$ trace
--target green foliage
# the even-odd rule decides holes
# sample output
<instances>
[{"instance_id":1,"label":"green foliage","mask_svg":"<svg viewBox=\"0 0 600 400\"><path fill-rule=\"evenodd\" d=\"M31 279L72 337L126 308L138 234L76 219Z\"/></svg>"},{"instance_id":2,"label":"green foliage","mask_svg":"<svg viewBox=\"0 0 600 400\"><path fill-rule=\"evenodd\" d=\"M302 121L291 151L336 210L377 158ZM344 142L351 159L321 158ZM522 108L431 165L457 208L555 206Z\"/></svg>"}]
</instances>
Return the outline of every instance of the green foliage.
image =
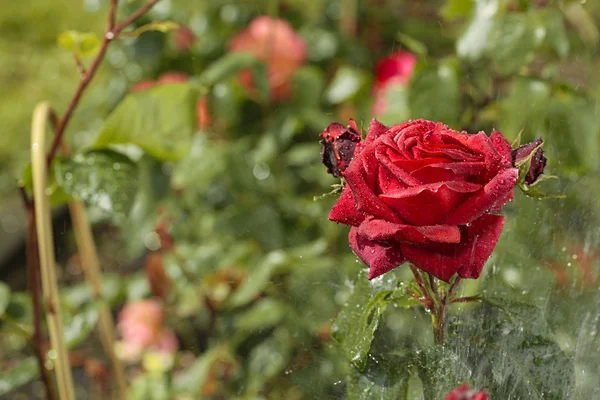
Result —
<instances>
[{"instance_id":1,"label":"green foliage","mask_svg":"<svg viewBox=\"0 0 600 400\"><path fill-rule=\"evenodd\" d=\"M100 46L100 39L93 33L82 33L74 30L70 30L62 33L58 36L57 41L59 46L64 49L70 51L79 56L83 56L88 57L96 54Z\"/></svg>"},{"instance_id":2,"label":"green foliage","mask_svg":"<svg viewBox=\"0 0 600 400\"><path fill-rule=\"evenodd\" d=\"M437 121L442 121L451 126L455 126L459 117L459 74L457 61L449 59L441 62L435 65L423 65L415 71L410 87L409 100L411 115L416 118L422 118Z\"/></svg>"},{"instance_id":3,"label":"green foliage","mask_svg":"<svg viewBox=\"0 0 600 400\"><path fill-rule=\"evenodd\" d=\"M182 158L188 152L195 128L195 106L197 97L195 89L185 84L159 86L145 91L128 95L107 118L104 127L98 136L94 144L95 149L105 148L119 144L132 144L138 146L152 156L162 160L174 160Z\"/></svg>"},{"instance_id":4,"label":"green foliage","mask_svg":"<svg viewBox=\"0 0 600 400\"><path fill-rule=\"evenodd\" d=\"M3 370L0 374L0 395L6 394L35 378L38 374L38 365L35 357L29 357L20 361L13 367Z\"/></svg>"},{"instance_id":5,"label":"green foliage","mask_svg":"<svg viewBox=\"0 0 600 400\"><path fill-rule=\"evenodd\" d=\"M11 291L9 286L5 283L0 281L0 319L5 312L8 306L10 301Z\"/></svg>"},{"instance_id":6,"label":"green foliage","mask_svg":"<svg viewBox=\"0 0 600 400\"><path fill-rule=\"evenodd\" d=\"M340 344L345 355L357 369L362 370L366 367L372 340L387 306L397 298L402 298L406 295L397 279L391 274L372 281L368 281L366 271L362 270L357 277L350 297L340 312L332 328L332 335Z\"/></svg>"},{"instance_id":7,"label":"green foliage","mask_svg":"<svg viewBox=\"0 0 600 400\"><path fill-rule=\"evenodd\" d=\"M448 344L429 349L423 355L420 368L425 390L426 398L439 398L463 382L473 382L475 387L486 387L492 398L504 396L509 393L516 398L557 399L572 398L575 377L572 359L566 356L552 337L545 322L540 320L541 310L529 305L512 302L503 302L503 307L492 306L486 303L468 312L461 313L450 327Z\"/></svg>"},{"instance_id":8,"label":"green foliage","mask_svg":"<svg viewBox=\"0 0 600 400\"><path fill-rule=\"evenodd\" d=\"M105 212L117 215L128 215L135 199L136 187L131 184L137 179L137 165L124 155L113 151L104 150L102 151L92 151L76 155L70 158L60 158L56 160L54 169L57 182L63 190L75 199L80 199L88 204L96 207Z\"/></svg>"}]
</instances>

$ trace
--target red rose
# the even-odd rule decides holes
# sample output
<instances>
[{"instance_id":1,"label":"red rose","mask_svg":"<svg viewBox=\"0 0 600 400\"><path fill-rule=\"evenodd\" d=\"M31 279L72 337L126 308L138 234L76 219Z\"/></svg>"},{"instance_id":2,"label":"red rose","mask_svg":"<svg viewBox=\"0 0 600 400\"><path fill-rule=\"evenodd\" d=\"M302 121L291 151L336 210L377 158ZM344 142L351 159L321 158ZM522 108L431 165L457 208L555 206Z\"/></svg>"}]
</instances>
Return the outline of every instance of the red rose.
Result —
<instances>
[{"instance_id":1,"label":"red rose","mask_svg":"<svg viewBox=\"0 0 600 400\"><path fill-rule=\"evenodd\" d=\"M485 390L477 391L473 390L469 388L468 384L465 384L455 389L446 396L444 400L489 400L489 395Z\"/></svg>"},{"instance_id":2,"label":"red rose","mask_svg":"<svg viewBox=\"0 0 600 400\"><path fill-rule=\"evenodd\" d=\"M358 145L347 169L341 174L348 183L329 215L330 220L352 226L349 235L350 247L370 268L369 279L374 278L408 261L425 271L447 282L457 273L464 278L477 278L496 244L504 223L504 217L493 214L512 198L518 172L512 165L511 147L500 132L494 131L489 138L485 133L471 134L454 131L442 124L421 120L395 125L389 128L373 119L366 139Z\"/></svg>"}]
</instances>

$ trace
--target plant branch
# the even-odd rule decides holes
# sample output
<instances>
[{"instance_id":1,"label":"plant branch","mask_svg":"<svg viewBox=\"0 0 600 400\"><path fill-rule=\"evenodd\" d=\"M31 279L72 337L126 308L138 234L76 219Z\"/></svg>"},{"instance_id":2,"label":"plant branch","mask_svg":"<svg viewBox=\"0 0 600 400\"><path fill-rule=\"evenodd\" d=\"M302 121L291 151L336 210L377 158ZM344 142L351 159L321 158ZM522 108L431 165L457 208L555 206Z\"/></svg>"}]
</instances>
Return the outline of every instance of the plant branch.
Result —
<instances>
[{"instance_id":1,"label":"plant branch","mask_svg":"<svg viewBox=\"0 0 600 400\"><path fill-rule=\"evenodd\" d=\"M75 394L73 380L69 362L68 352L64 338L64 328L62 322L62 315L55 269L56 265L51 225L51 218L49 202L46 194L47 180L47 162L44 156L44 151L46 143L46 128L51 112L50 106L46 103L41 103L36 106L33 116L31 135L31 149L33 184L33 194L35 213L36 234L39 254L41 283L44 300L46 307L46 315L51 347L55 356L53 360L60 400L75 400Z\"/></svg>"},{"instance_id":2,"label":"plant branch","mask_svg":"<svg viewBox=\"0 0 600 400\"><path fill-rule=\"evenodd\" d=\"M27 214L26 262L27 270L27 286L31 296L33 315L32 317L33 327L32 341L38 364L38 368L44 385L47 400L55 400L54 392L48 369L46 367L46 356L44 338L42 324L42 305L40 299L41 288L40 275L40 264L37 241L37 237L34 206L22 187Z\"/></svg>"},{"instance_id":3,"label":"plant branch","mask_svg":"<svg viewBox=\"0 0 600 400\"><path fill-rule=\"evenodd\" d=\"M94 76L106 53L108 47L114 38L124 29L130 24L153 7L159 0L153 0L140 8L120 23L115 26L115 17L118 0L111 0L106 31L104 35L98 52L92 61L86 72L82 74L81 79L71 100L64 115L57 123L53 140L47 155L47 165L50 165L59 147L65 131L80 100L83 93L88 86Z\"/></svg>"},{"instance_id":4,"label":"plant branch","mask_svg":"<svg viewBox=\"0 0 600 400\"><path fill-rule=\"evenodd\" d=\"M151 9L159 0L153 0L143 6L133 13L127 18L120 23L116 25L112 31L111 31L115 37L124 29L140 17Z\"/></svg>"},{"instance_id":5,"label":"plant branch","mask_svg":"<svg viewBox=\"0 0 600 400\"><path fill-rule=\"evenodd\" d=\"M462 297L451 299L450 302L451 304L456 303L461 303L477 301L482 301L482 298L478 296L471 296L469 297Z\"/></svg>"}]
</instances>

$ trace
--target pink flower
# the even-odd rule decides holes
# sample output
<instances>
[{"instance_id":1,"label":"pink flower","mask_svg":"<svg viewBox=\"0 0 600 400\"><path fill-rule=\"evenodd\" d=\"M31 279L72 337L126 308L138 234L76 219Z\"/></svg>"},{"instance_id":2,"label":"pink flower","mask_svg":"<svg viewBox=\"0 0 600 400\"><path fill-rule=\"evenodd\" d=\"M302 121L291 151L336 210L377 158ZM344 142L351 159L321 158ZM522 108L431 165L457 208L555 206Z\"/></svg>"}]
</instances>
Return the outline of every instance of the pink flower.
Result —
<instances>
[{"instance_id":1,"label":"pink flower","mask_svg":"<svg viewBox=\"0 0 600 400\"><path fill-rule=\"evenodd\" d=\"M173 352L177 350L178 344L176 336L172 330L163 326L164 318L164 311L161 303L155 300L150 299L127 303L118 315L118 321L117 326L122 338L122 354L129 359L135 359L144 351L150 349L155 349L163 352Z\"/></svg>"},{"instance_id":2,"label":"pink flower","mask_svg":"<svg viewBox=\"0 0 600 400\"><path fill-rule=\"evenodd\" d=\"M290 93L290 84L293 73L303 64L306 58L306 46L303 39L296 33L287 21L266 16L258 16L250 23L247 28L230 40L229 50L233 52L247 52L251 53L267 65L269 82L271 90L271 95L274 100L282 100L288 97ZM246 70L241 72L238 80L247 91L252 91L254 87L251 71Z\"/></svg>"},{"instance_id":3,"label":"pink flower","mask_svg":"<svg viewBox=\"0 0 600 400\"><path fill-rule=\"evenodd\" d=\"M489 400L489 396L486 390L477 391L469 388L469 384L463 384L463 385L455 389L446 396L444 400Z\"/></svg>"},{"instance_id":4,"label":"pink flower","mask_svg":"<svg viewBox=\"0 0 600 400\"><path fill-rule=\"evenodd\" d=\"M406 86L409 82L417 62L417 57L413 54L407 51L399 51L387 56L383 58L377 63L375 75L375 82L373 88L373 94L375 101L372 112L375 115L382 115L386 109L386 105L385 94L389 87L396 86Z\"/></svg>"}]
</instances>

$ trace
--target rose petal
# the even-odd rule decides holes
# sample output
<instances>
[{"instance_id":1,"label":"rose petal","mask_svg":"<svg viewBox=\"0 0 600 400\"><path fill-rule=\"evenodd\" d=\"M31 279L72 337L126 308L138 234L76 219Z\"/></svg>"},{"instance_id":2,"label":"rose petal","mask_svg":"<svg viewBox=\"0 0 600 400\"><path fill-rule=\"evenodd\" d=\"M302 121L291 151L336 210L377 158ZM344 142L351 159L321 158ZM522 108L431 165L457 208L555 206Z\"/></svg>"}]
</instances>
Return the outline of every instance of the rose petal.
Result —
<instances>
[{"instance_id":1,"label":"rose petal","mask_svg":"<svg viewBox=\"0 0 600 400\"><path fill-rule=\"evenodd\" d=\"M501 132L494 130L490 137L492 144L497 150L506 166L512 166L512 150L511 145L503 135Z\"/></svg>"},{"instance_id":2,"label":"rose petal","mask_svg":"<svg viewBox=\"0 0 600 400\"><path fill-rule=\"evenodd\" d=\"M373 142L374 141L389 129L388 127L382 124L377 120L373 118L370 123L365 141L367 145Z\"/></svg>"},{"instance_id":3,"label":"rose petal","mask_svg":"<svg viewBox=\"0 0 600 400\"><path fill-rule=\"evenodd\" d=\"M400 216L403 220L415 225L436 225L442 222L448 215L465 197L469 193L477 192L482 186L474 183L454 181L448 182L441 182L401 189L395 192L385 193L379 195L380 198ZM450 223L450 225L459 225L454 223Z\"/></svg>"},{"instance_id":4,"label":"rose petal","mask_svg":"<svg viewBox=\"0 0 600 400\"><path fill-rule=\"evenodd\" d=\"M509 194L513 189L516 183L518 175L518 170L514 168L509 168L496 175L483 189L464 202L449 214L444 221L445 224L456 225L463 225L472 221L492 209L501 206L503 201L507 201L510 197Z\"/></svg>"},{"instance_id":5,"label":"rose petal","mask_svg":"<svg viewBox=\"0 0 600 400\"><path fill-rule=\"evenodd\" d=\"M457 226L445 225L421 226L417 226L398 224L376 219L369 219L363 221L359 227L358 234L363 237L369 240L388 240L393 239L397 241L417 243L426 243L430 242L447 243L460 243L460 231Z\"/></svg>"},{"instance_id":6,"label":"rose petal","mask_svg":"<svg viewBox=\"0 0 600 400\"><path fill-rule=\"evenodd\" d=\"M448 282L457 271L462 278L478 278L485 263L491 254L496 245L502 230L505 218L501 216L487 214L474 221L470 226L462 227L462 242L456 245L444 244L425 246L419 246L407 244L401 244L400 248L404 256L417 267L447 282Z\"/></svg>"},{"instance_id":7,"label":"rose petal","mask_svg":"<svg viewBox=\"0 0 600 400\"><path fill-rule=\"evenodd\" d=\"M402 264L405 260L399 248L386 245L381 242L371 241L363 237L358 234L358 228L352 227L349 233L349 242L350 246L358 257L369 266L369 272L368 279L370 280L389 271Z\"/></svg>"},{"instance_id":8,"label":"rose petal","mask_svg":"<svg viewBox=\"0 0 600 400\"><path fill-rule=\"evenodd\" d=\"M342 193L332 208L328 216L329 220L348 225L359 226L366 217L361 212L357 210L351 189L347 186L343 189Z\"/></svg>"},{"instance_id":9,"label":"rose petal","mask_svg":"<svg viewBox=\"0 0 600 400\"><path fill-rule=\"evenodd\" d=\"M479 175L485 168L485 163L481 162L445 162L441 163L434 163L426 165L411 172L411 176L416 178L423 182L433 182L457 180L464 180L464 177L470 175Z\"/></svg>"},{"instance_id":10,"label":"rose petal","mask_svg":"<svg viewBox=\"0 0 600 400\"><path fill-rule=\"evenodd\" d=\"M370 146L362 151L359 155L354 158L349 167L344 173L344 177L352 191L356 206L358 210L376 217L393 222L401 222L400 218L380 199L373 193L373 188L368 186L365 180L365 174L362 160L369 152L374 150L374 147ZM379 175L375 175L375 184L378 176ZM374 165L374 169L378 166Z\"/></svg>"},{"instance_id":11,"label":"rose petal","mask_svg":"<svg viewBox=\"0 0 600 400\"><path fill-rule=\"evenodd\" d=\"M408 172L392 163L388 156L385 153L384 148L378 147L375 152L376 158L380 165L386 168L402 183L407 186L413 186L420 185L422 182L415 178L411 176Z\"/></svg>"}]
</instances>

